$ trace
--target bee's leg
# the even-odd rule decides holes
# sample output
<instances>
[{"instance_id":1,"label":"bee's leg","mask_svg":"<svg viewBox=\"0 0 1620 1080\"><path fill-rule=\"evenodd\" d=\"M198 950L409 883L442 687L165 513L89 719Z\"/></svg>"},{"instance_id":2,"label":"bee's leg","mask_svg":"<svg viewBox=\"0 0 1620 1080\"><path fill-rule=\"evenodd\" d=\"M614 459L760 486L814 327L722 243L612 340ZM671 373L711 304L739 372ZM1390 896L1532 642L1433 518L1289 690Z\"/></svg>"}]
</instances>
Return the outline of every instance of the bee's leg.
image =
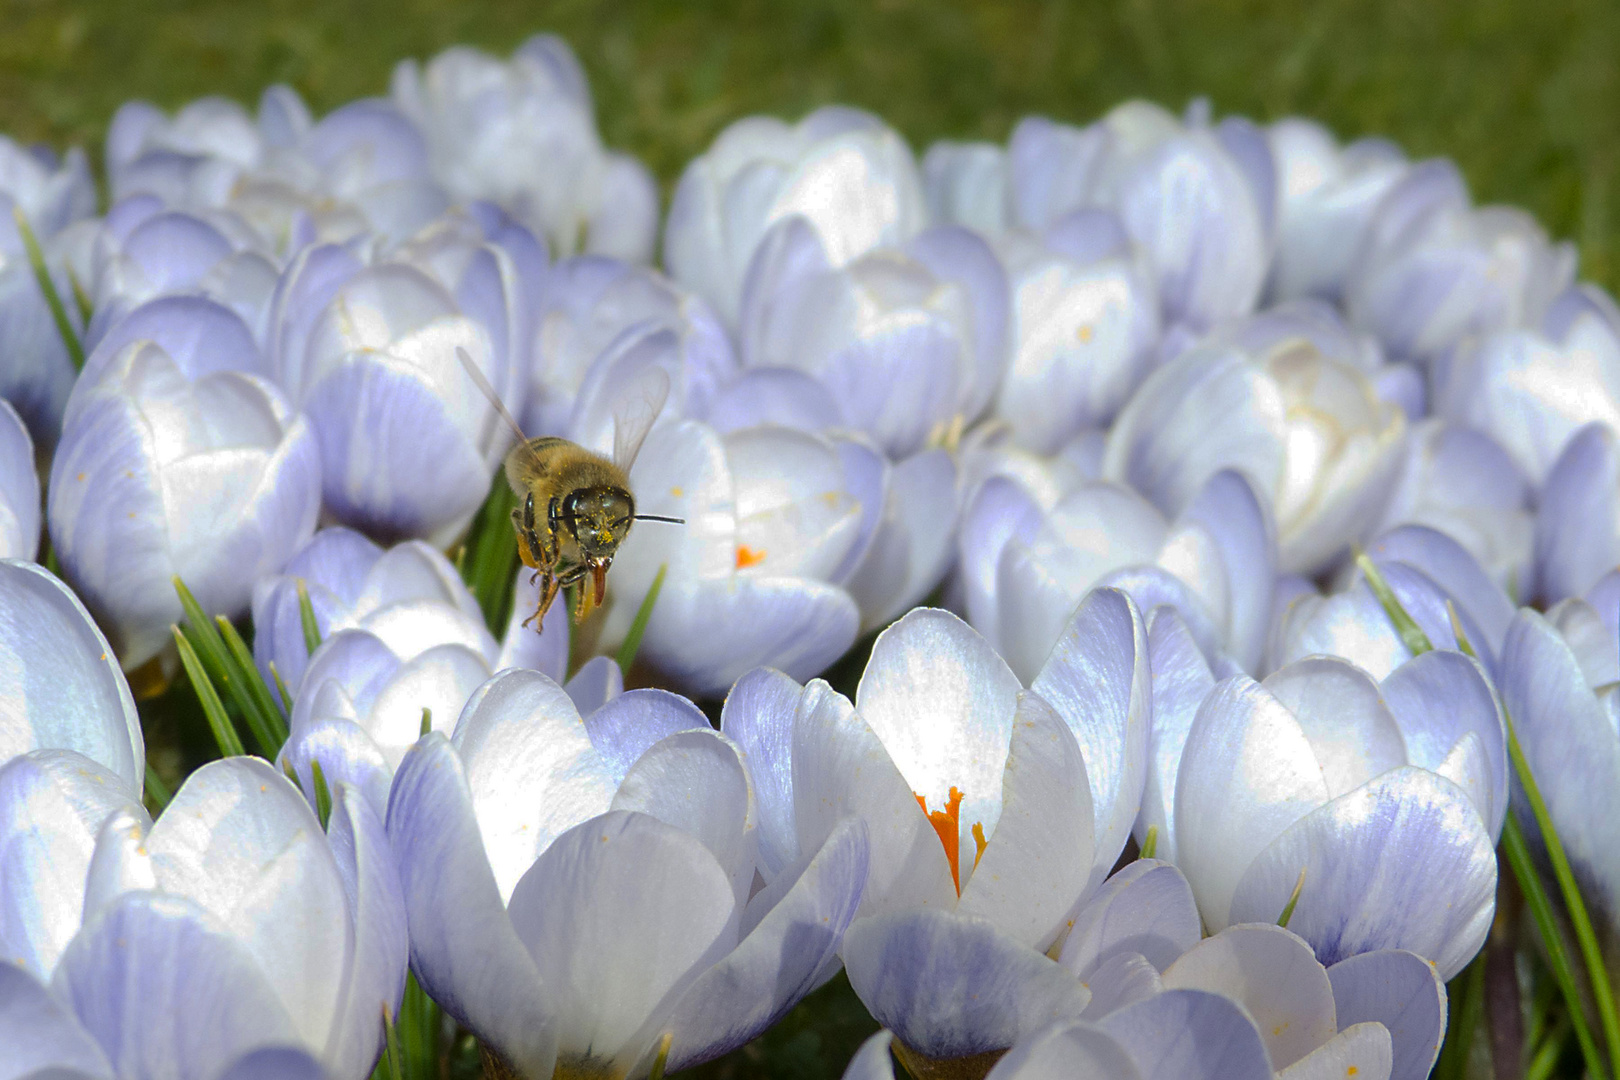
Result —
<instances>
[{"instance_id":1,"label":"bee's leg","mask_svg":"<svg viewBox=\"0 0 1620 1080\"><path fill-rule=\"evenodd\" d=\"M554 601L562 583L558 577L547 570L542 572L543 578L539 599L536 610L522 625L527 626L530 621L535 621L537 633L543 633L543 622L544 616Z\"/></svg>"},{"instance_id":2,"label":"bee's leg","mask_svg":"<svg viewBox=\"0 0 1620 1080\"><path fill-rule=\"evenodd\" d=\"M588 565L582 565L570 568L559 580L561 586L577 585L584 580L589 571ZM575 604L573 618L576 623L582 621L589 611L589 598L586 590L581 588Z\"/></svg>"},{"instance_id":3,"label":"bee's leg","mask_svg":"<svg viewBox=\"0 0 1620 1080\"><path fill-rule=\"evenodd\" d=\"M558 538L560 534L559 501L556 497L552 497L549 501L547 512L548 531L547 535L548 547L546 551L546 557L548 565L555 565L559 557L559 545ZM532 493L529 506L532 527Z\"/></svg>"}]
</instances>

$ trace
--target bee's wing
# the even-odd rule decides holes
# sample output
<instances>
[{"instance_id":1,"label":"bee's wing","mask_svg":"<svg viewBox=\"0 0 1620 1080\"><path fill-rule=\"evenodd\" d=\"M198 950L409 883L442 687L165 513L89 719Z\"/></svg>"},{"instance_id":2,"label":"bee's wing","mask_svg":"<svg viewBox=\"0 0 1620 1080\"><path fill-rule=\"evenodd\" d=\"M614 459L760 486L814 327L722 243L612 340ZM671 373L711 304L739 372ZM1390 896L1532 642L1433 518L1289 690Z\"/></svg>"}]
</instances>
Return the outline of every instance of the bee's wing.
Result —
<instances>
[{"instance_id":1,"label":"bee's wing","mask_svg":"<svg viewBox=\"0 0 1620 1080\"><path fill-rule=\"evenodd\" d=\"M509 427L518 441L519 446L527 447L529 440L516 420L511 414L483 373L473 361L465 348L458 346L456 350L460 362L468 375Z\"/></svg>"},{"instance_id":2,"label":"bee's wing","mask_svg":"<svg viewBox=\"0 0 1620 1080\"><path fill-rule=\"evenodd\" d=\"M626 386L613 410L614 432L612 460L619 468L629 471L647 435L664 406L670 389L670 381L666 372L659 366L649 365L637 373Z\"/></svg>"}]
</instances>

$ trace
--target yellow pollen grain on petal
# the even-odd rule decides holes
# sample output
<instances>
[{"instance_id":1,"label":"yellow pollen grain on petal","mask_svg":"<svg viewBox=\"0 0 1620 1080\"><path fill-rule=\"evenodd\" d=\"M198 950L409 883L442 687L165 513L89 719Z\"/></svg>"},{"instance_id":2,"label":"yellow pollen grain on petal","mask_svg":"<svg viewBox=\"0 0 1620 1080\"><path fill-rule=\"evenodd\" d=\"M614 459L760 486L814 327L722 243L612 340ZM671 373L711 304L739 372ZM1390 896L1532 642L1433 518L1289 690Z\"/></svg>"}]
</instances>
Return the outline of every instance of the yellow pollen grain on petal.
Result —
<instances>
[{"instance_id":1,"label":"yellow pollen grain on petal","mask_svg":"<svg viewBox=\"0 0 1620 1080\"><path fill-rule=\"evenodd\" d=\"M83 482L86 478L86 473L81 471L76 476L76 481Z\"/></svg>"},{"instance_id":2,"label":"yellow pollen grain on petal","mask_svg":"<svg viewBox=\"0 0 1620 1080\"><path fill-rule=\"evenodd\" d=\"M960 805L964 795L954 784L950 789L944 810L929 811L925 797L919 794L914 795L928 820L935 830L942 844L956 891L960 896L959 850L960 842Z\"/></svg>"},{"instance_id":3,"label":"yellow pollen grain on petal","mask_svg":"<svg viewBox=\"0 0 1620 1080\"><path fill-rule=\"evenodd\" d=\"M1093 339L1095 332L1093 326L1089 324L1083 324L1077 329L1076 336L1081 343L1088 343Z\"/></svg>"},{"instance_id":4,"label":"yellow pollen grain on petal","mask_svg":"<svg viewBox=\"0 0 1620 1080\"><path fill-rule=\"evenodd\" d=\"M738 545L735 557L736 568L742 569L756 565L766 559L767 553L764 549L754 549L744 545Z\"/></svg>"},{"instance_id":5,"label":"yellow pollen grain on petal","mask_svg":"<svg viewBox=\"0 0 1620 1080\"><path fill-rule=\"evenodd\" d=\"M1354 1065L1349 1065L1346 1072L1347 1077L1351 1077L1357 1075L1359 1071L1358 1067Z\"/></svg>"},{"instance_id":6,"label":"yellow pollen grain on petal","mask_svg":"<svg viewBox=\"0 0 1620 1080\"><path fill-rule=\"evenodd\" d=\"M677 486L670 489L670 494L674 497L684 497L684 488Z\"/></svg>"}]
</instances>

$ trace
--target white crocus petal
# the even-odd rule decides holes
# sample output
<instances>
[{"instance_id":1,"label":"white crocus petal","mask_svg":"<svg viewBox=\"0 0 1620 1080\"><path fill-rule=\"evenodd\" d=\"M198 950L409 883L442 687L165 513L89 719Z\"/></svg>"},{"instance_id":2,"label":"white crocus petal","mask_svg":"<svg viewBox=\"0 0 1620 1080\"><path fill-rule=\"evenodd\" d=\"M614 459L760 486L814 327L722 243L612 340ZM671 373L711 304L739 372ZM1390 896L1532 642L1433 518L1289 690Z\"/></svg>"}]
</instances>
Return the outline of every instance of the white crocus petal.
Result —
<instances>
[{"instance_id":1,"label":"white crocus petal","mask_svg":"<svg viewBox=\"0 0 1620 1080\"><path fill-rule=\"evenodd\" d=\"M1223 995L1192 989L1169 990L1127 1006L1098 1020L1098 1026L1124 1046L1145 1080L1271 1080L1274 1071L1259 1032L1242 1007ZM1177 1038L1166 1039L1165 1032L1177 1032Z\"/></svg>"},{"instance_id":2,"label":"white crocus petal","mask_svg":"<svg viewBox=\"0 0 1620 1080\"><path fill-rule=\"evenodd\" d=\"M735 945L738 914L728 877L698 839L643 814L615 811L581 824L558 838L537 860L513 892L509 912L514 928L533 959L554 1008L560 1060L565 1066L589 1060L639 1056L640 1049L626 1044L662 1000ZM648 895L659 897L653 906L643 902Z\"/></svg>"},{"instance_id":3,"label":"white crocus petal","mask_svg":"<svg viewBox=\"0 0 1620 1080\"><path fill-rule=\"evenodd\" d=\"M43 568L30 562L0 560L0 735L0 762L33 749L74 749L117 775L128 793L138 794L144 783L145 754L139 719L130 691L107 641L75 594Z\"/></svg>"},{"instance_id":4,"label":"white crocus petal","mask_svg":"<svg viewBox=\"0 0 1620 1080\"><path fill-rule=\"evenodd\" d=\"M21 419L9 402L0 401L0 558L32 559L38 550L42 517L42 505L38 474L35 468L33 443Z\"/></svg>"},{"instance_id":5,"label":"white crocus petal","mask_svg":"<svg viewBox=\"0 0 1620 1080\"><path fill-rule=\"evenodd\" d=\"M367 731L351 719L339 717L325 717L295 728L277 755L277 763L283 770L290 769L312 806L318 797L312 767L318 762L329 791L340 783L348 784L365 796L379 815L385 814L392 777L398 761L391 761Z\"/></svg>"},{"instance_id":6,"label":"white crocus petal","mask_svg":"<svg viewBox=\"0 0 1620 1080\"><path fill-rule=\"evenodd\" d=\"M1399 727L1381 695L1379 686L1367 673L1349 663L1332 657L1311 657L1297 662L1267 677L1260 685L1290 711L1311 746L1331 798L1344 794L1385 771L1407 764L1406 749Z\"/></svg>"},{"instance_id":7,"label":"white crocus petal","mask_svg":"<svg viewBox=\"0 0 1620 1080\"><path fill-rule=\"evenodd\" d=\"M739 911L747 903L755 872L755 833L754 792L738 748L718 732L693 730L672 734L642 754L620 782L610 809L642 812L700 839L731 879Z\"/></svg>"},{"instance_id":8,"label":"white crocus petal","mask_svg":"<svg viewBox=\"0 0 1620 1080\"><path fill-rule=\"evenodd\" d=\"M1048 958L1002 934L987 920L946 912L918 911L859 918L846 931L843 954L850 983L870 1012L912 1052L938 1061L1008 1048L1027 1035L1055 1021L1078 1018L1091 997L1085 987Z\"/></svg>"},{"instance_id":9,"label":"white crocus petal","mask_svg":"<svg viewBox=\"0 0 1620 1080\"><path fill-rule=\"evenodd\" d=\"M9 1080L114 1080L114 1073L93 1037L77 1021L66 1006L26 970L7 963L0 963L0 1045L7 1046L7 1060L0 1064L0 1077Z\"/></svg>"},{"instance_id":10,"label":"white crocus petal","mask_svg":"<svg viewBox=\"0 0 1620 1080\"><path fill-rule=\"evenodd\" d=\"M805 688L781 672L761 667L740 678L727 695L721 714L720 729L742 749L755 789L759 822L760 871L769 879L798 860L800 852L794 812L793 759L794 719Z\"/></svg>"},{"instance_id":11,"label":"white crocus petal","mask_svg":"<svg viewBox=\"0 0 1620 1080\"><path fill-rule=\"evenodd\" d=\"M1091 884L1099 883L1116 861L1137 816L1146 779L1149 730L1152 705L1147 640L1140 613L1128 596L1111 588L1090 592L1073 614L1031 688L1049 702L1073 732L1085 762L1084 770L1096 819Z\"/></svg>"},{"instance_id":12,"label":"white crocus petal","mask_svg":"<svg viewBox=\"0 0 1620 1080\"><path fill-rule=\"evenodd\" d=\"M707 717L689 700L669 691L656 688L638 688L619 695L585 716L585 729L592 747L601 758L613 785L617 787L637 761L651 748L668 737L684 731L713 731Z\"/></svg>"},{"instance_id":13,"label":"white crocus petal","mask_svg":"<svg viewBox=\"0 0 1620 1080\"><path fill-rule=\"evenodd\" d=\"M1497 869L1491 837L1466 793L1444 777L1413 767L1396 769L1302 817L1253 858L1242 872L1230 904L1230 921L1274 921L1286 906L1302 872L1306 881L1289 927L1312 944L1318 957L1330 963L1374 948L1402 948L1432 958L1444 979L1454 976L1478 952L1494 915Z\"/></svg>"},{"instance_id":14,"label":"white crocus petal","mask_svg":"<svg viewBox=\"0 0 1620 1080\"><path fill-rule=\"evenodd\" d=\"M1389 1031L1392 1041L1392 1080L1424 1080L1429 1077L1439 1053L1447 1023L1447 990L1434 964L1409 951L1381 950L1344 959L1328 968L1341 1029L1375 1022Z\"/></svg>"},{"instance_id":15,"label":"white crocus petal","mask_svg":"<svg viewBox=\"0 0 1620 1080\"><path fill-rule=\"evenodd\" d=\"M126 892L155 889L157 885L151 854L146 845L150 822L143 811L131 808L116 812L106 819L96 837L94 851L85 878L83 894L86 922L94 918L104 906Z\"/></svg>"},{"instance_id":16,"label":"white crocus petal","mask_svg":"<svg viewBox=\"0 0 1620 1080\"><path fill-rule=\"evenodd\" d=\"M1375 1022L1364 1022L1346 1027L1322 1045L1277 1073L1279 1080L1341 1080L1349 1076L1374 1080L1389 1080L1393 1066L1393 1055L1390 1033L1383 1025Z\"/></svg>"},{"instance_id":17,"label":"white crocus petal","mask_svg":"<svg viewBox=\"0 0 1620 1080\"><path fill-rule=\"evenodd\" d=\"M926 816L919 811L914 793L882 742L851 703L818 679L808 685L797 707L792 736L792 790L799 851L817 849L844 816L858 816L868 823L871 851L871 873L862 902L862 914L919 907L952 908L958 897L941 842Z\"/></svg>"},{"instance_id":18,"label":"white crocus petal","mask_svg":"<svg viewBox=\"0 0 1620 1080\"><path fill-rule=\"evenodd\" d=\"M1141 1080L1141 1075L1130 1057L1118 1041L1098 1028L1085 1024L1076 1023L1055 1026L1014 1046L987 1075L986 1080Z\"/></svg>"},{"instance_id":19,"label":"white crocus petal","mask_svg":"<svg viewBox=\"0 0 1620 1080\"><path fill-rule=\"evenodd\" d=\"M840 462L823 441L795 432L763 428L740 432L726 438L727 459L735 486L738 550L748 549L763 573L828 579L841 563L856 534L861 508L847 496Z\"/></svg>"},{"instance_id":20,"label":"white crocus petal","mask_svg":"<svg viewBox=\"0 0 1620 1080\"><path fill-rule=\"evenodd\" d=\"M1092 977L1108 962L1121 955L1137 956L1160 973L1199 941L1202 930L1197 908L1185 877L1173 865L1153 859L1138 859L1111 876L1076 914L1058 959L1061 965L1095 987L1102 977Z\"/></svg>"},{"instance_id":21,"label":"white crocus petal","mask_svg":"<svg viewBox=\"0 0 1620 1080\"><path fill-rule=\"evenodd\" d=\"M1232 922L1232 899L1251 861L1280 833L1329 799L1328 788L1308 739L1288 709L1263 687L1241 676L1217 684L1201 706L1190 728L1177 781L1175 829L1179 859L1198 898L1200 909L1210 927L1221 928Z\"/></svg>"},{"instance_id":22,"label":"white crocus petal","mask_svg":"<svg viewBox=\"0 0 1620 1080\"><path fill-rule=\"evenodd\" d=\"M1034 692L1020 692L1001 790L1001 809L994 833L968 866L965 845L958 850L964 883L957 911L986 918L1011 937L1035 948L1045 948L1059 931L1064 918L1085 887L1091 870L1093 842L1092 798L1085 761L1071 731L1057 712Z\"/></svg>"},{"instance_id":23,"label":"white crocus petal","mask_svg":"<svg viewBox=\"0 0 1620 1080\"><path fill-rule=\"evenodd\" d=\"M1181 616L1171 608L1158 608L1150 613L1148 627L1148 665L1152 678L1152 701L1147 753L1148 762L1141 807L1135 830L1139 844L1146 842L1148 829L1157 829L1157 847L1166 862L1176 863L1175 804L1178 773L1189 730L1199 707L1216 682L1204 656Z\"/></svg>"},{"instance_id":24,"label":"white crocus petal","mask_svg":"<svg viewBox=\"0 0 1620 1080\"><path fill-rule=\"evenodd\" d=\"M855 705L914 792L934 811L943 811L952 800L952 790L960 791L959 832L962 851L972 850L975 823L987 839L992 837L1001 811L1002 774L1021 688L1017 678L982 638L956 616L938 609L919 609L902 618L877 638L857 691Z\"/></svg>"},{"instance_id":25,"label":"white crocus petal","mask_svg":"<svg viewBox=\"0 0 1620 1080\"><path fill-rule=\"evenodd\" d=\"M1139 953L1125 951L1115 953L1093 967L1085 982L1094 995L1083 1016L1095 1020L1164 991L1159 969Z\"/></svg>"},{"instance_id":26,"label":"white crocus petal","mask_svg":"<svg viewBox=\"0 0 1620 1080\"><path fill-rule=\"evenodd\" d=\"M563 831L609 808L615 783L567 694L544 676L515 669L490 680L472 697L455 729L453 744L461 759L484 846L504 901L547 845Z\"/></svg>"},{"instance_id":27,"label":"white crocus petal","mask_svg":"<svg viewBox=\"0 0 1620 1080\"><path fill-rule=\"evenodd\" d=\"M895 1080L891 1048L893 1033L884 1028L865 1040L850 1061L841 1080Z\"/></svg>"},{"instance_id":28,"label":"white crocus petal","mask_svg":"<svg viewBox=\"0 0 1620 1080\"><path fill-rule=\"evenodd\" d=\"M1504 719L1489 680L1476 660L1449 650L1431 650L1404 665L1383 681L1381 690L1402 732L1409 763L1438 772L1466 790L1493 837L1499 834L1508 805L1508 766Z\"/></svg>"},{"instance_id":29,"label":"white crocus petal","mask_svg":"<svg viewBox=\"0 0 1620 1080\"><path fill-rule=\"evenodd\" d=\"M72 751L35 750L0 765L0 867L8 886L0 892L0 960L20 965L42 980L48 979L60 955L81 924L85 884L99 830L107 819L126 811L144 823L146 814L114 773Z\"/></svg>"},{"instance_id":30,"label":"white crocus petal","mask_svg":"<svg viewBox=\"0 0 1620 1080\"><path fill-rule=\"evenodd\" d=\"M269 764L247 757L209 764L191 775L149 833L147 843L158 888L199 902L245 947L287 1010L305 1046L327 1047L338 999L354 961L354 928L336 863L313 812L300 792Z\"/></svg>"},{"instance_id":31,"label":"white crocus petal","mask_svg":"<svg viewBox=\"0 0 1620 1080\"><path fill-rule=\"evenodd\" d=\"M1232 926L1194 946L1163 973L1164 987L1200 989L1222 994L1241 1004L1259 1029L1275 1068L1286 1068L1329 1040L1337 1031L1335 1003L1328 976L1304 940L1278 925L1255 924Z\"/></svg>"}]
</instances>

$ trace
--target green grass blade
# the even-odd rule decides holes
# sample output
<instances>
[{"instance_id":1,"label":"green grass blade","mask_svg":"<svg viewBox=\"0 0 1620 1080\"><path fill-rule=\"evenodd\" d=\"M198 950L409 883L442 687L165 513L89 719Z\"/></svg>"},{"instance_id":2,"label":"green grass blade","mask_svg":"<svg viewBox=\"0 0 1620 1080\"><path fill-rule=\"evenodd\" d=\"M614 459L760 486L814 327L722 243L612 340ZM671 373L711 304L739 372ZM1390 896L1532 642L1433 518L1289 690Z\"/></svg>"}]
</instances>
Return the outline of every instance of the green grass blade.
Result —
<instances>
[{"instance_id":1,"label":"green grass blade","mask_svg":"<svg viewBox=\"0 0 1620 1080\"><path fill-rule=\"evenodd\" d=\"M300 612L301 627L307 652L313 654L321 643L321 636L308 591L306 581L300 577L296 582L296 589Z\"/></svg>"},{"instance_id":2,"label":"green grass blade","mask_svg":"<svg viewBox=\"0 0 1620 1080\"><path fill-rule=\"evenodd\" d=\"M242 684L256 705L274 742L274 748L269 754L273 757L287 738L286 718L260 673L248 647L233 624L223 616L216 616L216 623L232 661L239 674Z\"/></svg>"},{"instance_id":3,"label":"green grass blade","mask_svg":"<svg viewBox=\"0 0 1620 1080\"><path fill-rule=\"evenodd\" d=\"M1562 996L1590 1076L1595 1080L1603 1080L1606 1074L1601 1054L1584 1016L1573 968L1560 936L1550 898L1537 872L1526 840L1512 812L1506 816L1502 836L1502 851L1516 879L1543 940L1549 965Z\"/></svg>"},{"instance_id":4,"label":"green grass blade","mask_svg":"<svg viewBox=\"0 0 1620 1080\"><path fill-rule=\"evenodd\" d=\"M275 683L280 700L283 715L290 717L294 701L293 697L276 667L274 661L270 661L268 665Z\"/></svg>"},{"instance_id":5,"label":"green grass blade","mask_svg":"<svg viewBox=\"0 0 1620 1080\"><path fill-rule=\"evenodd\" d=\"M1507 731L1509 756L1536 821L1585 964L1596 1010L1609 1049L1611 1074L1620 1078L1620 1013L1616 1012L1614 993L1600 945L1586 906L1565 851L1517 737L1513 721L1504 704L1503 713ZM1580 1012L1579 1000L1569 999L1572 1012Z\"/></svg>"},{"instance_id":6,"label":"green grass blade","mask_svg":"<svg viewBox=\"0 0 1620 1080\"><path fill-rule=\"evenodd\" d=\"M1474 1036L1483 1013L1486 954L1483 948L1461 975L1452 982L1448 997L1452 1012L1450 1030L1434 1075L1440 1080L1466 1080L1469 1056Z\"/></svg>"},{"instance_id":7,"label":"green grass blade","mask_svg":"<svg viewBox=\"0 0 1620 1080\"><path fill-rule=\"evenodd\" d=\"M181 579L177 576L172 580L183 609L188 637L210 677L217 685L224 686L229 682L229 663L225 646L213 622Z\"/></svg>"},{"instance_id":8,"label":"green grass blade","mask_svg":"<svg viewBox=\"0 0 1620 1080\"><path fill-rule=\"evenodd\" d=\"M329 786L325 778L323 769L318 759L312 759L310 763L311 769L312 785L314 789L317 816L323 829L327 829L332 807L332 799Z\"/></svg>"},{"instance_id":9,"label":"green grass blade","mask_svg":"<svg viewBox=\"0 0 1620 1080\"><path fill-rule=\"evenodd\" d=\"M1158 833L1158 826L1150 826L1140 850L1140 859L1154 859L1156 852Z\"/></svg>"},{"instance_id":10,"label":"green grass blade","mask_svg":"<svg viewBox=\"0 0 1620 1080\"><path fill-rule=\"evenodd\" d=\"M93 305L89 296L72 267L67 267L67 274L73 298L82 324L88 327L93 314Z\"/></svg>"},{"instance_id":11,"label":"green grass blade","mask_svg":"<svg viewBox=\"0 0 1620 1080\"><path fill-rule=\"evenodd\" d=\"M70 357L76 371L83 371L85 355L83 345L69 318L67 310L51 276L41 246L20 206L13 206L13 214L27 253L27 257L38 285L46 300L58 333Z\"/></svg>"},{"instance_id":12,"label":"green grass blade","mask_svg":"<svg viewBox=\"0 0 1620 1080\"><path fill-rule=\"evenodd\" d=\"M155 816L163 810L172 799L172 793L148 760L145 767L145 800L150 811Z\"/></svg>"},{"instance_id":13,"label":"green grass blade","mask_svg":"<svg viewBox=\"0 0 1620 1080\"><path fill-rule=\"evenodd\" d=\"M511 513L517 503L503 473L497 472L489 493L475 518L461 553L460 568L464 580L477 601L491 631L499 636L503 632L511 611L514 578L519 562L516 536L511 523Z\"/></svg>"},{"instance_id":14,"label":"green grass blade","mask_svg":"<svg viewBox=\"0 0 1620 1080\"><path fill-rule=\"evenodd\" d=\"M223 757L242 756L246 752L226 712L223 704L195 649L178 626L170 626L182 663L202 706L203 711Z\"/></svg>"},{"instance_id":15,"label":"green grass blade","mask_svg":"<svg viewBox=\"0 0 1620 1080\"><path fill-rule=\"evenodd\" d=\"M633 664L667 573L667 564L661 564L645 596L621 645L616 658L621 671L628 672Z\"/></svg>"},{"instance_id":16,"label":"green grass blade","mask_svg":"<svg viewBox=\"0 0 1620 1080\"><path fill-rule=\"evenodd\" d=\"M1567 1018L1561 1017L1555 1023L1548 1037L1534 1052L1524 1075L1524 1080L1545 1080L1552 1075L1563 1052L1565 1041L1569 1032L1569 1024Z\"/></svg>"},{"instance_id":17,"label":"green grass blade","mask_svg":"<svg viewBox=\"0 0 1620 1080\"><path fill-rule=\"evenodd\" d=\"M1404 609L1377 565L1359 547L1355 553L1355 561L1395 629L1410 652L1417 655L1431 650L1433 646L1425 633Z\"/></svg>"}]
</instances>

